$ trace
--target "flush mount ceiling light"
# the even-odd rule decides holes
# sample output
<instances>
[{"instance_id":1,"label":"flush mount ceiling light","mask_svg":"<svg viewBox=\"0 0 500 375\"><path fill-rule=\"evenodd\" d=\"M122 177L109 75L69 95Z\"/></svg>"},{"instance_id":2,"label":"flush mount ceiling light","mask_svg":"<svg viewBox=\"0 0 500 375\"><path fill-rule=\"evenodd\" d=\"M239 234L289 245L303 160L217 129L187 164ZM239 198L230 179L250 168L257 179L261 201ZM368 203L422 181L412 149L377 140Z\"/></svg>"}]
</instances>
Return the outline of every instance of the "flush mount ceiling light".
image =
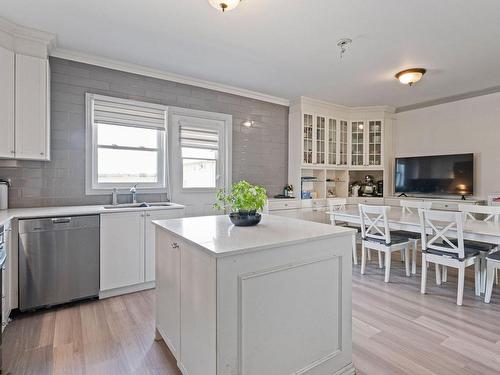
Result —
<instances>
[{"instance_id":1,"label":"flush mount ceiling light","mask_svg":"<svg viewBox=\"0 0 500 375\"><path fill-rule=\"evenodd\" d=\"M340 58L342 58L347 49L351 44L352 43L352 39L348 38L342 38L337 41L337 45L340 49Z\"/></svg>"},{"instance_id":2,"label":"flush mount ceiling light","mask_svg":"<svg viewBox=\"0 0 500 375\"><path fill-rule=\"evenodd\" d=\"M211 6L212 6L222 12L229 11L235 9L239 4L241 0L208 0Z\"/></svg>"},{"instance_id":3,"label":"flush mount ceiling light","mask_svg":"<svg viewBox=\"0 0 500 375\"><path fill-rule=\"evenodd\" d=\"M419 81L425 73L427 69L419 68L411 68L413 69L409 69L398 72L395 76L395 78L399 80L402 84L407 84L410 86Z\"/></svg>"}]
</instances>

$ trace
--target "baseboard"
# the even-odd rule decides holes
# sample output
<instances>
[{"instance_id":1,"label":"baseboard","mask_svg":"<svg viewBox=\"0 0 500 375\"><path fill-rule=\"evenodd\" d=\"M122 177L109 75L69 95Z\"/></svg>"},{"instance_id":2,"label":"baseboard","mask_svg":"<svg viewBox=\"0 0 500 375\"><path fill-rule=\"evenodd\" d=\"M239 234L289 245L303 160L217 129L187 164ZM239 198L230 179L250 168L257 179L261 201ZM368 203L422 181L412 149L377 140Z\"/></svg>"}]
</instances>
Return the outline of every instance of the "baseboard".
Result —
<instances>
[{"instance_id":1,"label":"baseboard","mask_svg":"<svg viewBox=\"0 0 500 375\"><path fill-rule=\"evenodd\" d=\"M333 375L354 375L356 374L356 370L353 363L351 362L350 364L332 374Z\"/></svg>"},{"instance_id":2,"label":"baseboard","mask_svg":"<svg viewBox=\"0 0 500 375\"><path fill-rule=\"evenodd\" d=\"M99 293L99 299L103 299L120 295L132 293L136 292L155 288L155 281L150 282L142 283L124 287L117 288L109 290L101 291Z\"/></svg>"}]
</instances>

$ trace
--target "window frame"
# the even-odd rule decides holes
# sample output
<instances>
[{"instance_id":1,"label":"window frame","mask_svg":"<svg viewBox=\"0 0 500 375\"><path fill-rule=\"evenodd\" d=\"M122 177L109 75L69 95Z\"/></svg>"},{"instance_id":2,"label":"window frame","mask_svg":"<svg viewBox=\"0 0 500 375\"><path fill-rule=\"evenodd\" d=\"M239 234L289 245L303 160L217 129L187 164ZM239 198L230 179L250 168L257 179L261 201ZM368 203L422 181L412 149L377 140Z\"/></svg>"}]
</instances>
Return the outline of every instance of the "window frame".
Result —
<instances>
[{"instance_id":1,"label":"window frame","mask_svg":"<svg viewBox=\"0 0 500 375\"><path fill-rule=\"evenodd\" d=\"M158 109L165 111L165 126L164 130L158 130L157 143L157 148L143 148L144 151L152 150L157 151L157 166L158 182L152 183L137 182L137 191L147 193L168 193L168 162L167 158L168 130L168 107L163 105L140 101L119 98L88 93L86 93L86 155L85 162L86 166L85 191L86 195L102 195L109 194L116 188L119 193L129 193L130 188L135 184L134 182L120 183L99 183L98 180L98 124L94 122L94 99L105 99L114 103L148 107ZM120 146L107 146L108 149L141 150L142 148ZM130 127L137 128L142 127L130 125Z\"/></svg>"}]
</instances>

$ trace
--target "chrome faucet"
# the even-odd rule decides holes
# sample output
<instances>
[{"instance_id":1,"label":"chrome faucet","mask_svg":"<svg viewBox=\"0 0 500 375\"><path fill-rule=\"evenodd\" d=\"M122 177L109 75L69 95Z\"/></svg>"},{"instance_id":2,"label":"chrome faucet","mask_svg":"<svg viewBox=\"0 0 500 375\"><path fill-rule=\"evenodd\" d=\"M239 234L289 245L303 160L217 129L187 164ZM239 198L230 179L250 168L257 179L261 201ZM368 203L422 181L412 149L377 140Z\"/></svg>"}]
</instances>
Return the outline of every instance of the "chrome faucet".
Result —
<instances>
[{"instance_id":1,"label":"chrome faucet","mask_svg":"<svg viewBox=\"0 0 500 375\"><path fill-rule=\"evenodd\" d=\"M112 197L112 205L115 206L118 204L117 199L117 188L113 188Z\"/></svg>"},{"instance_id":2,"label":"chrome faucet","mask_svg":"<svg viewBox=\"0 0 500 375\"><path fill-rule=\"evenodd\" d=\"M130 193L132 194L132 202L133 204L137 203L136 195L137 191L136 186L138 185L136 184L130 189Z\"/></svg>"}]
</instances>

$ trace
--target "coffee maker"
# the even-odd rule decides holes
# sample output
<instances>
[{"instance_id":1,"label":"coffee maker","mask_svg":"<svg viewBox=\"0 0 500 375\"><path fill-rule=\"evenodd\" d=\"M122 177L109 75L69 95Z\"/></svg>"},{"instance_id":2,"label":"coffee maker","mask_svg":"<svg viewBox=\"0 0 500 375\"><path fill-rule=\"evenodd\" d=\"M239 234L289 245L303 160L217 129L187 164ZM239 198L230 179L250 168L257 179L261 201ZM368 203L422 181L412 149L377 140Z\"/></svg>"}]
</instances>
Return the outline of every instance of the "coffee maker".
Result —
<instances>
[{"instance_id":1,"label":"coffee maker","mask_svg":"<svg viewBox=\"0 0 500 375\"><path fill-rule=\"evenodd\" d=\"M361 196L376 196L377 194L377 186L374 182L374 178L370 175L366 175L364 178L364 183L361 184L361 190L360 188Z\"/></svg>"}]
</instances>

